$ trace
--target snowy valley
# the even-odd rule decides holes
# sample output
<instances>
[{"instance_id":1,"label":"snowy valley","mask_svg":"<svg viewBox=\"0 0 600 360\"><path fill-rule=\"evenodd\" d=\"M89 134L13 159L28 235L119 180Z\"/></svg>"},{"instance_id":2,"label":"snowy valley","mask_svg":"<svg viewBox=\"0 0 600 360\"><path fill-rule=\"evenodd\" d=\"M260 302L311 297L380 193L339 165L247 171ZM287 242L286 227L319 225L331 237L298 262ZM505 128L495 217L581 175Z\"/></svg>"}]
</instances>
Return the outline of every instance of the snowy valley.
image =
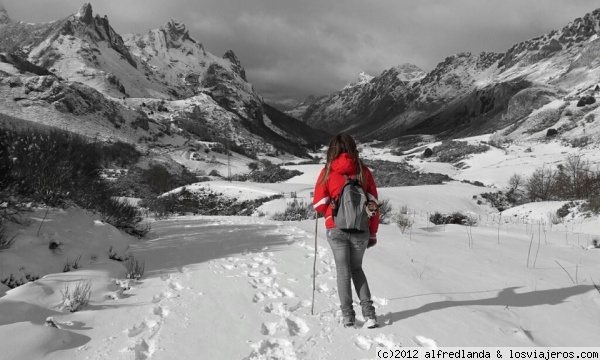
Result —
<instances>
[{"instance_id":1,"label":"snowy valley","mask_svg":"<svg viewBox=\"0 0 600 360\"><path fill-rule=\"evenodd\" d=\"M365 73L338 93L316 97L285 114L268 105L253 87L233 50L219 57L209 52L175 19L145 34L117 35L105 17L95 16L87 3L75 14L50 23L30 24L11 20L0 6L0 11L0 110L0 337L3 342L1 360L150 359L374 359L376 347L598 347L600 308L600 80L597 60L600 9L558 31L516 45L504 54L453 54L429 74L408 63L374 77ZM333 256L326 238L323 218L315 219L311 203L316 179L323 166L329 133L346 129L357 136L361 158L372 168L386 215L379 228L377 245L367 250L364 263L379 321L378 329L365 329L361 315L355 327L341 326Z\"/></svg>"}]
</instances>

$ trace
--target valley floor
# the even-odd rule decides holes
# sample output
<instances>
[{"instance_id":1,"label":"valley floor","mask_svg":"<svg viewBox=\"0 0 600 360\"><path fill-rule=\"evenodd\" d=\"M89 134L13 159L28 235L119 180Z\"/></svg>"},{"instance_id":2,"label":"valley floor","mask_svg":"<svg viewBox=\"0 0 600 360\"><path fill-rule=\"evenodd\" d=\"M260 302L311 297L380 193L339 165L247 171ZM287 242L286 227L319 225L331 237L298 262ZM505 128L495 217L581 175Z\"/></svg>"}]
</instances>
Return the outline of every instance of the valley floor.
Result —
<instances>
[{"instance_id":1,"label":"valley floor","mask_svg":"<svg viewBox=\"0 0 600 360\"><path fill-rule=\"evenodd\" d=\"M49 275L37 281L8 292L0 301L0 336L9 343L7 359L357 359L374 358L377 346L515 346L595 346L600 328L600 293L594 285L600 282L599 249L585 249L585 236L556 228L537 234L537 227L505 222L499 229L492 221L470 228L454 225L434 226L418 219L411 233L401 234L395 225L382 225L378 245L367 251L364 267L371 287L381 326L376 329L350 328L340 326L334 263L321 222L318 229L317 270L314 315L311 315L314 221L276 222L262 218L240 217L200 217L186 216L153 222L149 239L131 246L134 254L146 262L146 275L114 301L106 297L116 290L115 279L120 276L114 261L100 262L78 272ZM89 307L75 313L55 311L58 293L64 283L85 278L92 278L96 287ZM61 329L43 326L50 315Z\"/></svg>"}]
</instances>

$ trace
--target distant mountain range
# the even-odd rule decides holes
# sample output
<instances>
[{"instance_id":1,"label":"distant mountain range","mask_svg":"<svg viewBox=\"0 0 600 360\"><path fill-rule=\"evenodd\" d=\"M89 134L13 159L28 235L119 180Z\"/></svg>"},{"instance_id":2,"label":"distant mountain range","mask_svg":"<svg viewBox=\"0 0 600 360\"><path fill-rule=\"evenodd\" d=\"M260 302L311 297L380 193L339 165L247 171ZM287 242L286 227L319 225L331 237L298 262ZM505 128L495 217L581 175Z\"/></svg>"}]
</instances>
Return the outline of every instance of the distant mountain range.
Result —
<instances>
[{"instance_id":1,"label":"distant mountain range","mask_svg":"<svg viewBox=\"0 0 600 360\"><path fill-rule=\"evenodd\" d=\"M360 81L337 92L322 96L312 96L287 113L314 127L332 133L348 131L365 140L391 140L405 135L426 134L446 138L454 138L493 132L502 129L508 129L505 135L526 131L532 136L531 128L537 126L540 133L560 121L560 116L544 116L545 127L531 122L539 122L539 111L546 113L573 105L583 97L595 95L600 79L600 9L573 21L563 28L513 46L504 53L462 53L449 56L428 73L409 63L389 69L367 81Z\"/></svg>"},{"instance_id":2,"label":"distant mountain range","mask_svg":"<svg viewBox=\"0 0 600 360\"><path fill-rule=\"evenodd\" d=\"M182 143L182 139L220 142L246 153L272 153L277 150L306 157L307 149L327 141L329 136L322 131L317 131L267 105L247 80L244 69L233 51L228 51L221 57L208 53L202 44L192 38L184 25L174 20L143 35L135 34L120 36L111 26L107 16L94 15L90 3L83 5L77 13L49 23L33 24L11 20L4 8L0 8L0 114L14 118L66 128L92 136L138 143L144 138L148 147Z\"/></svg>"},{"instance_id":3,"label":"distant mountain range","mask_svg":"<svg viewBox=\"0 0 600 360\"><path fill-rule=\"evenodd\" d=\"M96 138L126 141L161 153L196 141L219 142L245 155L289 153L305 157L309 149L327 143L332 134L348 131L362 140L393 140L407 136L422 135L453 138L496 132L507 138L543 138L551 127L567 142L585 136L590 144L600 141L600 121L595 121L600 77L600 9L574 20L563 28L513 46L504 53L462 53L449 56L428 73L409 63L387 69L377 76L361 73L357 81L332 94L310 97L298 105L285 102L268 105L247 80L244 67L232 50L219 57L208 52L201 43L191 37L185 25L173 20L145 34L118 35L111 26L107 16L94 15L90 4L85 4L74 14L48 23L34 24L15 21L0 6L0 120L7 122L23 121L70 129ZM587 101L585 107L577 106L583 98Z\"/></svg>"}]
</instances>

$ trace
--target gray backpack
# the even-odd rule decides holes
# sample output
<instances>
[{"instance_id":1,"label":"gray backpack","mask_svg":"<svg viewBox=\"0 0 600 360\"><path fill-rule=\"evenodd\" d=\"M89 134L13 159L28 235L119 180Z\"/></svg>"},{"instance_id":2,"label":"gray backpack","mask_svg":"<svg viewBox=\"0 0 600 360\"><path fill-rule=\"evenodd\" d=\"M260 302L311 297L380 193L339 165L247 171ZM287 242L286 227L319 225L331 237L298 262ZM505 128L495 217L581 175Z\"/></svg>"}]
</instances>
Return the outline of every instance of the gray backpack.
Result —
<instances>
[{"instance_id":1,"label":"gray backpack","mask_svg":"<svg viewBox=\"0 0 600 360\"><path fill-rule=\"evenodd\" d=\"M333 212L333 219L337 229L351 233L360 233L368 231L368 215L365 209L367 202L367 197L358 179L351 179L348 175L344 174L346 181L335 204L335 208Z\"/></svg>"}]
</instances>

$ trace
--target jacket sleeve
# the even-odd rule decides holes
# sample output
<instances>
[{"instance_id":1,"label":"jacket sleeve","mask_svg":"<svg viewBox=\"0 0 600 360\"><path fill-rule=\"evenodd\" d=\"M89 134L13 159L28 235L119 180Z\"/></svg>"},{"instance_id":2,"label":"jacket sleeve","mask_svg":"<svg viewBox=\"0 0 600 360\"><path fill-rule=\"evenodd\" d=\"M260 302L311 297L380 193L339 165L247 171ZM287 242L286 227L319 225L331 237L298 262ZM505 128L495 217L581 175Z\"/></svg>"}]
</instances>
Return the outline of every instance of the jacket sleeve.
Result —
<instances>
[{"instance_id":1,"label":"jacket sleeve","mask_svg":"<svg viewBox=\"0 0 600 360\"><path fill-rule=\"evenodd\" d=\"M379 203L378 198L378 194L375 182L371 172L367 167L365 172L366 178L366 189L365 189L367 197L369 201L374 201ZM369 219L369 225L370 237L372 238L376 237L376 234L378 230L380 214L378 210L377 213Z\"/></svg>"},{"instance_id":2,"label":"jacket sleeve","mask_svg":"<svg viewBox=\"0 0 600 360\"><path fill-rule=\"evenodd\" d=\"M313 207L317 213L325 213L327 209L330 202L330 195L326 184L321 184L321 180L325 173L325 168L323 168L320 174L316 183L315 188L313 199Z\"/></svg>"}]
</instances>

